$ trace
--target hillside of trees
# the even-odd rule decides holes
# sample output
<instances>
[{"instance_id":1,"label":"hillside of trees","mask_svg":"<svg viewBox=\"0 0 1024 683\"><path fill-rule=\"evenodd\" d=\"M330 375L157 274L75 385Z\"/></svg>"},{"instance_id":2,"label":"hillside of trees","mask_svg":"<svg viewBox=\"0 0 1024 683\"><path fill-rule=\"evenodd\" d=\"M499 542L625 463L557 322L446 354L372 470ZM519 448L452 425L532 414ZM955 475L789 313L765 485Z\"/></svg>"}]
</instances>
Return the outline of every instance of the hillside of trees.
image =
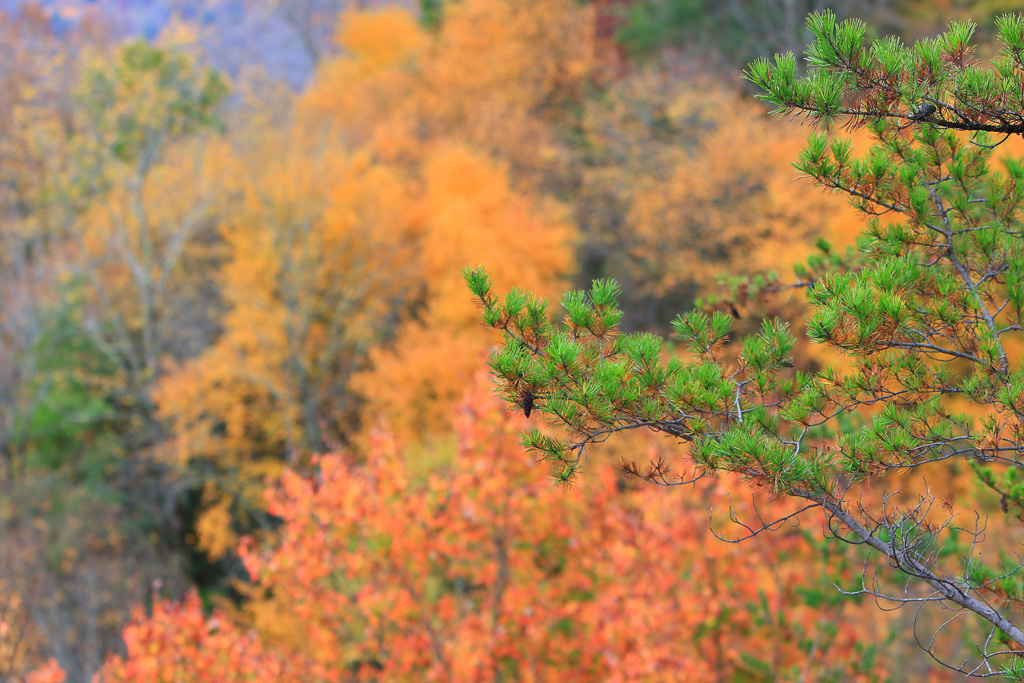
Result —
<instances>
[{"instance_id":1,"label":"hillside of trees","mask_svg":"<svg viewBox=\"0 0 1024 683\"><path fill-rule=\"evenodd\" d=\"M785 523L748 541L731 520L786 519L801 506L733 471L668 490L642 481L677 445L641 431L595 445L587 470L566 488L521 443L520 432L544 425L539 414L499 399L487 359L499 342L462 277L464 268L484 267L497 291L519 288L553 299L607 277L620 283L618 332L671 333L676 316L696 307L747 335L780 318L794 335L793 372L814 373L849 359L807 337L808 282L853 265L865 218L842 196L813 188L810 167L794 170L811 129L802 119L774 119L743 72L747 61L807 47L806 17L830 3L682 0L425 0L421 2L164 0L151 2L0 3L0 561L0 678L28 683L101 681L608 680L808 681L960 680L919 648L920 633L952 659L969 657L980 632L974 624L942 626L942 615L879 610L870 596L857 596L867 555L862 548L823 541L813 524ZM833 7L909 44L968 17L979 23L977 58L992 58L999 46L994 20L1008 3L858 0ZM906 496L931 488L952 491L951 506L980 514L1011 556L1021 529L1000 483L986 484L969 465L951 463L905 477ZM1024 153L1017 135L992 152L1000 160ZM866 150L868 127L838 131ZM688 354L682 343L656 351L665 359Z\"/></svg>"}]
</instances>

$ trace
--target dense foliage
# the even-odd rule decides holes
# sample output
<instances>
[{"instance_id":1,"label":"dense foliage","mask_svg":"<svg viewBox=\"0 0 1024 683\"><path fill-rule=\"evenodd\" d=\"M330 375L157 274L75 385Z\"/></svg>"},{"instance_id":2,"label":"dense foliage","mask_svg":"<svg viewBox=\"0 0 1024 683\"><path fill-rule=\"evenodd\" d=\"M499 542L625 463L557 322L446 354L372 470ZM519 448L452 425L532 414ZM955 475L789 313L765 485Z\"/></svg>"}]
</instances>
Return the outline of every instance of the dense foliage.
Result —
<instances>
[{"instance_id":1,"label":"dense foliage","mask_svg":"<svg viewBox=\"0 0 1024 683\"><path fill-rule=\"evenodd\" d=\"M740 77L740 59L803 47L802 17L821 3L784 0L455 0L349 3L342 0L155 0L151 2L46 0L0 15L0 591L0 678L27 681L413 678L420 667L441 678L546 678L563 675L652 680L692 677L753 680L875 679L897 662L909 677L937 676L931 661L905 658L915 635L907 619L841 600L831 583L854 591L863 550L825 545L808 528L780 536L775 545L724 545L707 528L707 507L732 510L737 520L786 518L808 503L773 497L800 487L818 496L835 479L881 481L884 470L907 469L865 432L855 444L879 454L867 473L847 467L831 412L920 371L909 364L858 368L808 337L805 292L813 281L823 325L851 350L948 314L902 265L899 285L831 310L841 285L862 278L870 252L843 254L861 228L857 210L795 178L789 164L803 146L807 130L771 121ZM696 379L680 390L707 412L703 457L720 465L688 498L632 483L610 464L644 455L667 480L676 454L635 430L596 449L592 470L568 490L552 486L513 442L525 418L500 413L477 378L494 343L459 273L472 263L482 263L499 289L514 284L544 297L598 278L599 310L575 293L570 333L534 341L557 349L572 372L539 368L524 354L529 379L509 386L513 407L534 422L557 406L579 427L635 410L652 424L675 396L652 389L694 371L690 351L627 331L668 332L676 313L698 304L687 334L711 344ZM989 537L1014 540L1018 485L998 465L1008 457L993 440L991 461L927 466L928 485L950 490L955 509L989 514ZM929 93L936 110L919 112L918 77L894 70L912 59L873 48L879 62L859 55L846 104L869 100L872 74L908 92L885 104L908 135L970 113L952 79ZM978 346L950 365L950 385L976 376L949 447L963 452L969 438L1013 434L1005 410L989 428L982 397L1000 381L969 369L989 339L964 322L942 332ZM843 9L913 39L974 5L862 0ZM783 63L752 66L750 75L786 107L828 108L819 74ZM885 149L864 174L852 159L829 177L836 142L801 163L824 181L887 193L897 140L890 126ZM743 467L736 449L766 447L774 422L808 425L799 455L816 453L798 474L776 461ZM928 360L915 411L883 413L876 441L940 428L927 393ZM972 278L988 272L976 254L1004 243L954 215ZM920 305L887 326L862 332L851 315L894 298ZM942 159L963 158L972 189L986 158L938 137ZM720 393L735 370L745 432L724 416ZM979 631L972 626L939 634L942 651L963 653ZM998 562L970 567L977 585L1010 600L1013 586L983 579ZM1008 268L979 285L978 296L996 296L1014 280ZM876 242L908 259L940 243L899 246L886 232ZM847 434L888 398L840 415ZM955 312L971 302L955 287L938 291ZM771 274L804 259L796 284ZM835 75L855 55L841 50L825 70ZM615 314L610 276L621 282L622 319ZM922 486L911 476L887 511ZM1013 110L1007 75L1000 107L1005 119ZM556 429L533 438L542 446L566 435ZM1012 329L999 335L1012 362ZM992 319L1011 328L1009 306ZM762 489L748 501L744 476ZM710 343L732 324L728 345ZM754 333L744 352L730 340ZM818 372L835 366L834 387Z\"/></svg>"},{"instance_id":2,"label":"dense foliage","mask_svg":"<svg viewBox=\"0 0 1024 683\"><path fill-rule=\"evenodd\" d=\"M977 643L977 657L964 663L948 659L925 638L927 652L969 675L1003 671L1017 678L1024 672L1020 564L1012 550L1015 534L986 540L984 522L957 510L948 493L931 486L909 501L896 494L905 486L893 474L926 476L961 463L998 495L1002 514L1019 521L1024 504L1021 486L1024 372L1019 352L1024 310L1024 243L1021 239L1024 163L1010 156L995 160L996 134L1020 134L1024 120L1024 16L1008 15L997 20L1000 51L989 71L970 60L973 24L955 21L946 33L906 48L895 38L866 42L866 24L824 12L807 20L814 39L807 51L808 75L798 78L793 54L754 62L746 75L782 113L803 113L826 127L841 119L870 128L875 144L859 159L843 136L813 133L796 167L821 187L847 194L867 221L855 258L835 261L830 271L799 283L808 291L807 337L839 351L841 360L810 374L794 368L794 337L782 320L766 319L761 330L734 340L730 315L696 310L678 317L672 327L688 352L682 357L665 352L663 339L648 333L619 334L618 284L606 279L562 296L563 322L552 326L546 302L518 289L498 299L484 270L466 270L466 280L482 304L484 323L504 333L505 343L489 360L507 399L551 418L564 432L529 431L523 436L527 449L550 463L557 482L575 483L589 447L619 432L643 428L667 434L681 443L679 455L629 470L650 481L673 486L725 471L742 475L753 487L806 502L802 512L821 511L827 536L871 548L885 559L895 577L906 577L906 593L866 579L860 591L897 604L936 602L990 622L990 632ZM750 532L753 536L779 523L768 520Z\"/></svg>"},{"instance_id":3,"label":"dense foliage","mask_svg":"<svg viewBox=\"0 0 1024 683\"><path fill-rule=\"evenodd\" d=\"M455 424L457 452L449 470L418 480L411 476L392 437L377 435L364 463L335 453L321 456L315 480L288 471L268 494L269 509L282 520L279 542L260 548L252 538L244 539L239 552L255 584L248 612L257 631L240 627L222 610L206 618L195 593L179 605L157 600L151 616L137 614L125 633L128 656L112 660L103 671L103 681L187 680L191 681L498 680L674 680L682 673L697 678L877 680L884 672L865 639L866 626L830 598L816 606L786 607L829 588L824 574L808 578L805 564L791 553L802 538L798 532L753 555L706 535L700 502L682 507L672 494L654 495L639 487L620 492L621 480L611 465L598 468L593 481L565 496L538 476L538 466L516 445L516 434L526 420L503 410L482 373L459 408ZM763 652L756 644L776 638L781 646ZM735 569L740 555L753 561ZM621 581L623 576L643 577L637 583Z\"/></svg>"}]
</instances>

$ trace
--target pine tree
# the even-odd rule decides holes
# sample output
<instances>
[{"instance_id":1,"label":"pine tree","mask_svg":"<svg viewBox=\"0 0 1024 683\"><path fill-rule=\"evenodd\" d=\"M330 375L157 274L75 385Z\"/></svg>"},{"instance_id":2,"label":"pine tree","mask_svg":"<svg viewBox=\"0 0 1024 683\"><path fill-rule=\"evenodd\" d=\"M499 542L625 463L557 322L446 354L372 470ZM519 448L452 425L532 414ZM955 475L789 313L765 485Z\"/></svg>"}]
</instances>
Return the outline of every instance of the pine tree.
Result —
<instances>
[{"instance_id":1,"label":"pine tree","mask_svg":"<svg viewBox=\"0 0 1024 683\"><path fill-rule=\"evenodd\" d=\"M896 37L867 41L868 26L824 11L807 19L813 40L806 52L806 76L799 77L793 54L752 62L745 74L779 114L803 116L817 126L795 166L821 188L846 194L867 221L856 252L846 259L830 253L798 268L796 286L807 292L807 337L840 353L841 361L806 373L792 353L797 341L784 323L768 318L759 333L736 339L728 312L694 310L679 316L672 327L687 352L672 354L655 334L619 332L618 283L606 279L562 296L563 319L553 325L548 302L516 288L499 298L482 267L464 271L468 285L481 303L484 323L502 333L505 342L489 361L504 397L520 411L524 394L534 397L532 409L555 426L523 434L525 448L549 462L556 482L572 484L592 446L626 430L651 429L680 442L678 461L625 465L627 471L660 485L677 486L709 475L733 473L757 489L799 502L797 516L818 520L829 538L863 547L881 563L867 564L859 593L896 606L938 604L953 611L935 633L914 633L926 651L945 665L972 676L1001 674L1024 681L1024 576L1014 547L1024 515L1024 273L1024 161L1007 157L1001 143L1024 132L1024 15L1007 15L996 20L1000 48L989 69L972 60L972 22L953 22L942 35L906 47ZM914 497L905 494L908 479L944 482L942 468L972 472L979 489L993 495L959 511L952 491L926 487ZM941 651L936 635L961 616L983 625L966 662ZM834 131L838 123L868 127L875 142L865 156L856 156L849 141ZM746 526L747 537L775 529L787 518ZM1004 533L985 535L986 518Z\"/></svg>"}]
</instances>

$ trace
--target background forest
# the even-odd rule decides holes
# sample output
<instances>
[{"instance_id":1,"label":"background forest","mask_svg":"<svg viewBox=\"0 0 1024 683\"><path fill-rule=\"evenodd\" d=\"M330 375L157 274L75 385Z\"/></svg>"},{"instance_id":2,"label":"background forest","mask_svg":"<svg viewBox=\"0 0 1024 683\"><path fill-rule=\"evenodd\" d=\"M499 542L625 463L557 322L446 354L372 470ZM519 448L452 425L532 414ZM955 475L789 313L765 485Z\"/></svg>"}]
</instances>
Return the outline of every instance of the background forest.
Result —
<instances>
[{"instance_id":1,"label":"background forest","mask_svg":"<svg viewBox=\"0 0 1024 683\"><path fill-rule=\"evenodd\" d=\"M574 680L920 680L945 676L915 649L909 615L841 597L833 584L859 580L859 558L796 527L738 545L721 542L709 528L707 507L752 509L741 485L725 476L684 491L656 489L623 475L621 461L657 459L661 444L639 436L607 446L576 488L555 488L517 442L526 421L493 395L484 360L495 339L482 325L459 271L484 264L501 290L513 284L552 296L601 276L623 282L627 330L666 331L673 316L696 303L732 313L740 330L756 329L767 314L793 318L804 305L802 293L733 297L725 273L772 276L815 254L850 245L863 224L841 198L815 192L791 169L808 129L769 118L739 77L746 59L804 48L806 13L827 6L909 40L934 34L951 19L971 17L986 31L1008 2L712 0L98 0L31 3L0 2L0 676L20 681L550 680L571 672ZM969 502L976 494L970 473L949 470L950 486ZM815 368L822 351L801 348L798 362ZM755 502L768 513L783 504L766 497Z\"/></svg>"}]
</instances>

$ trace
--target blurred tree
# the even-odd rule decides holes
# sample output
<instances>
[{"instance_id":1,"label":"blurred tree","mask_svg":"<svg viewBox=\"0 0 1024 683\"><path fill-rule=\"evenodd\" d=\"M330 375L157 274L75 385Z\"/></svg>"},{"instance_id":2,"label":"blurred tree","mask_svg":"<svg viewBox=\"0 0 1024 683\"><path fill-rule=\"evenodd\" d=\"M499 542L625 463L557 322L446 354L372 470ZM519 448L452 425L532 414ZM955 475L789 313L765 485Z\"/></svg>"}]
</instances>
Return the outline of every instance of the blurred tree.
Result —
<instances>
[{"instance_id":1,"label":"blurred tree","mask_svg":"<svg viewBox=\"0 0 1024 683\"><path fill-rule=\"evenodd\" d=\"M14 455L10 447L16 421L22 418L22 386L31 380L32 366L31 350L41 329L37 321L56 301L53 282L58 276L50 252L63 236L50 229L49 219L54 208L46 188L46 175L67 156L57 149L41 150L36 140L60 138L70 125L74 106L71 93L77 75L76 58L84 46L103 37L75 32L58 39L41 7L28 4L15 15L0 14L0 34L8 57L0 67L0 160L5 172L0 188L0 287L4 302L0 325L0 448L6 469L11 469Z\"/></svg>"},{"instance_id":2,"label":"blurred tree","mask_svg":"<svg viewBox=\"0 0 1024 683\"><path fill-rule=\"evenodd\" d=\"M568 186L567 171L571 156L555 130L567 104L582 92L589 64L592 15L588 9L568 0L532 0L520 4L501 0L471 0L446 6L445 19L435 34L425 31L413 15L396 7L345 13L339 32L343 55L324 64L316 82L301 96L299 115L330 122L350 146L399 171L410 182L409 209L415 217L420 305L402 312L402 326L392 344L372 350L373 370L359 374L354 385L367 403L363 415L366 427L385 421L403 438L420 438L433 432L474 370L488 343L451 275L460 264L482 257L506 273L521 273L547 288L571 270L571 254L567 248L572 235L564 210L543 196ZM537 259L542 244L553 257Z\"/></svg>"},{"instance_id":3,"label":"blurred tree","mask_svg":"<svg viewBox=\"0 0 1024 683\"><path fill-rule=\"evenodd\" d=\"M560 206L512 189L507 170L481 154L456 145L437 149L422 169L424 188L416 207L420 232L418 242L424 302L420 310L397 330L394 344L370 351L373 368L357 375L354 386L365 398L364 418L374 428L381 419L402 439L419 439L436 432L490 345L476 321L476 310L462 293L462 283L453 276L459 264L476 260L492 264L501 281L529 281L540 291L552 291L571 267L571 252L567 245L572 233Z\"/></svg>"},{"instance_id":4,"label":"blurred tree","mask_svg":"<svg viewBox=\"0 0 1024 683\"><path fill-rule=\"evenodd\" d=\"M707 80L686 58L666 57L620 80L587 103L583 124L584 146L579 194L574 206L582 237L578 250L579 280L613 276L622 281L629 310L622 324L628 329L666 328L676 309L691 306L699 292L707 292L724 270L748 273L784 268L809 253L815 235L841 232L857 215L837 198L807 195L808 186L786 173L805 136L798 128L768 127L762 108Z\"/></svg>"},{"instance_id":5,"label":"blurred tree","mask_svg":"<svg viewBox=\"0 0 1024 683\"><path fill-rule=\"evenodd\" d=\"M166 447L170 458L191 467L206 487L204 505L213 516L200 521L199 543L215 560L233 547L231 522L260 510L263 477L277 473L284 463L303 464L312 454L349 439L357 407L348 384L352 374L365 365L367 350L381 343L419 293L408 188L400 176L364 155L352 155L317 132L314 123L302 120L273 141L268 133L250 153L231 162L239 202L222 233L228 255L220 276L226 311L221 335L205 352L181 365L161 380L157 396L161 415L169 420L174 435ZM229 505L236 514L224 516Z\"/></svg>"},{"instance_id":6,"label":"blurred tree","mask_svg":"<svg viewBox=\"0 0 1024 683\"><path fill-rule=\"evenodd\" d=\"M162 432L153 415L151 388L167 355L195 353L210 322L193 306L197 296L206 299L205 284L185 277L187 269L208 258L197 239L209 220L209 175L204 174L194 136L215 126L213 111L226 92L223 83L213 74L197 74L186 58L134 42L110 57L85 49L71 67L61 62L74 53L73 44L53 51L55 61L13 89L14 107L0 143L0 153L18 161L0 198L8 219L2 224L4 305L0 326L0 368L12 382L4 387L3 432L4 477L1 486L5 540L0 555L21 569L8 583L33 621L37 648L52 652L72 682L89 680L109 650L118 644L121 622L129 605L144 599L155 574L176 592L180 568L167 556L174 543L174 501L177 491L167 468L149 457Z\"/></svg>"},{"instance_id":7,"label":"blurred tree","mask_svg":"<svg viewBox=\"0 0 1024 683\"><path fill-rule=\"evenodd\" d=\"M312 680L323 681L339 680L322 667L317 667L285 653L268 651L251 631L232 622L230 615L217 611L208 616L197 593L192 591L181 604L155 598L151 614L141 608L134 611L132 623L124 631L126 655L111 658L102 671L102 680L121 683L164 680L187 681L194 683L299 683Z\"/></svg>"},{"instance_id":8,"label":"blurred tree","mask_svg":"<svg viewBox=\"0 0 1024 683\"><path fill-rule=\"evenodd\" d=\"M305 92L300 107L321 112L349 133L354 147L370 142L374 152L386 160L410 165L412 174L436 144L460 143L507 163L517 183L554 192L566 186L565 172L570 158L558 129L574 125L572 108L582 100L592 60L593 11L571 0L467 0L450 6L438 33L424 32L412 14L394 7L345 13L338 36L345 54L324 64L316 83Z\"/></svg>"},{"instance_id":9,"label":"blurred tree","mask_svg":"<svg viewBox=\"0 0 1024 683\"><path fill-rule=\"evenodd\" d=\"M190 139L219 125L214 111L227 92L222 78L211 72L198 74L186 58L137 42L126 45L114 62L99 60L86 69L78 94L77 129L68 144L74 150L76 163L70 176L56 179L56 188L79 205L74 218L85 227L76 233L76 251L66 265L83 273L90 281L92 310L83 328L125 373L127 389L140 406L151 406L149 390L165 354L187 355L194 346L187 338L192 331L182 325L185 321L172 312L182 302L176 290L185 273L186 261L199 255L189 249L209 227L217 148L204 149Z\"/></svg>"},{"instance_id":10,"label":"blurred tree","mask_svg":"<svg viewBox=\"0 0 1024 683\"><path fill-rule=\"evenodd\" d=\"M702 514L677 507L671 495L651 496L639 489L623 490L613 467L603 467L592 485L568 494L545 485L536 475L537 464L517 453L513 437L524 418L503 414L484 376L477 374L474 387L457 408L457 455L450 468L416 484L408 474L392 439L379 434L364 466L332 455L321 458L316 480L303 480L287 472L271 498L271 510L284 519L280 543L263 550L250 544L242 555L265 599L253 605L257 625L274 639L328 666L342 655L351 667L400 681L423 678L544 680L567 674L578 680L605 680L615 674L626 680L659 680L667 670L706 679L751 675L788 680L832 671L871 676L874 665L859 667L855 631L846 621L833 622L828 608L800 610L782 624L756 605L784 605L797 599L789 572L806 575L806 564L783 559L798 537L783 540L744 573L736 573L729 545L710 546ZM760 658L755 644L778 627L790 632L789 646ZM653 599L655 595L680 597L716 582L734 586L702 601ZM820 659L801 672L807 660L797 641L820 643ZM776 567L775 575L758 570L758 566ZM622 576L644 577L627 585Z\"/></svg>"},{"instance_id":11,"label":"blurred tree","mask_svg":"<svg viewBox=\"0 0 1024 683\"><path fill-rule=\"evenodd\" d=\"M156 399L174 434L160 449L168 460L187 465L199 500L194 532L207 557L228 567L237 533L269 522L260 497L264 478L289 463L301 467L312 454L351 441L360 415L365 426L387 422L404 437L418 439L432 435L485 353L488 341L463 293L457 268L479 256L539 287L550 288L572 267L565 210L528 188L518 189L506 163L461 139L449 99L472 108L475 94L491 102L514 95L524 113L537 105L533 88L554 88L554 67L529 74L520 51L540 57L543 47L530 47L514 33L498 37L512 42L516 65L495 64L498 76L482 71L471 86L427 82L423 70L444 64L445 77L457 82L456 61L468 59L468 53L449 54L447 27L460 18L455 11L437 37L425 32L412 15L397 8L345 13L340 33L345 54L327 63L293 109L268 102L278 133L267 133L267 116L252 112L221 155L232 217L220 231L227 260L219 278L226 311L217 342L160 379ZM500 2L497 8L536 32L539 19ZM495 30L506 31L478 8L473 20ZM555 5L564 24L572 3L544 1L537 6ZM434 86L446 88L452 97L439 99ZM550 42L562 28L556 26L543 33ZM538 137L547 130L534 121Z\"/></svg>"},{"instance_id":12,"label":"blurred tree","mask_svg":"<svg viewBox=\"0 0 1024 683\"><path fill-rule=\"evenodd\" d=\"M812 568L821 560L792 555L802 536L793 529L774 545L757 550L754 563L738 562L738 549L711 538L699 504L679 506L677 497L625 486L613 467L601 467L595 479L574 492L557 491L537 478L538 465L517 450L514 435L525 419L504 412L481 373L457 411L458 453L451 467L417 483L409 475L392 439L378 434L364 464L339 455L324 455L310 478L287 470L268 496L271 511L283 520L278 540L264 547L247 538L240 550L256 585L244 615L218 610L206 618L194 594L178 606L159 600L150 617L139 611L125 634L128 655L111 659L102 673L103 681L148 681L158 674L176 680L516 680L546 680L563 675L579 680L662 680L684 674L706 680L876 680L885 673L861 642L867 629L885 626L858 617L869 612L824 595L831 582ZM719 497L736 488L724 479L704 492ZM764 512L786 510L784 503L764 501ZM247 615L259 636L237 625ZM627 586L622 576L638 577Z\"/></svg>"}]
</instances>

